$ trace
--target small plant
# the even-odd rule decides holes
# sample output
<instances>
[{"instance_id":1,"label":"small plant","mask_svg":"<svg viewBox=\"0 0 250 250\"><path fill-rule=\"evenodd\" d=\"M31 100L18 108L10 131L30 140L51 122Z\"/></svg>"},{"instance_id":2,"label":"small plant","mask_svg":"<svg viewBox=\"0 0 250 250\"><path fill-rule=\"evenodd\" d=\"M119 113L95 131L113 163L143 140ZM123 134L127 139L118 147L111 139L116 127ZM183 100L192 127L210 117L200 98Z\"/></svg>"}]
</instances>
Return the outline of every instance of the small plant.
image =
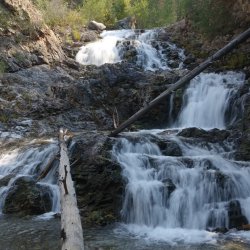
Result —
<instances>
[{"instance_id":1,"label":"small plant","mask_svg":"<svg viewBox=\"0 0 250 250\"><path fill-rule=\"evenodd\" d=\"M72 40L75 41L80 41L81 39L81 34L78 30L74 29L73 28L71 35L72 33Z\"/></svg>"}]
</instances>

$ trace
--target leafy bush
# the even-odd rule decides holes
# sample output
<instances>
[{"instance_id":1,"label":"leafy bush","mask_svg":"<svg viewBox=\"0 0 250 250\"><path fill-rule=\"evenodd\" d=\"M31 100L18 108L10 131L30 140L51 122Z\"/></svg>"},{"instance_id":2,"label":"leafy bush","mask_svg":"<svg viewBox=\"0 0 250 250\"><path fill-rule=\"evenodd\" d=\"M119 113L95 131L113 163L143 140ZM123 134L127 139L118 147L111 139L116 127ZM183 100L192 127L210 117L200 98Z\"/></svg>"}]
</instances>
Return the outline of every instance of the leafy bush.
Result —
<instances>
[{"instance_id":1,"label":"leafy bush","mask_svg":"<svg viewBox=\"0 0 250 250\"><path fill-rule=\"evenodd\" d=\"M79 27L91 20L95 20L103 23L108 26L113 26L116 21L128 16L135 16L137 20L137 24L138 28L147 28L163 26L167 25L183 18L188 18L194 26L206 35L211 36L222 33L222 34L227 33L236 26L232 17L232 4L234 4L234 0L136 0L138 1L132 0L33 0L43 13L47 23L52 26L68 26Z\"/></svg>"},{"instance_id":2,"label":"leafy bush","mask_svg":"<svg viewBox=\"0 0 250 250\"><path fill-rule=\"evenodd\" d=\"M205 35L209 37L212 37L219 34L225 34L229 32L236 27L237 23L235 21L233 17L232 8L233 1L219 0L178 0L178 11L177 15L179 19L185 17L189 19L192 22L193 26L199 30Z\"/></svg>"}]
</instances>

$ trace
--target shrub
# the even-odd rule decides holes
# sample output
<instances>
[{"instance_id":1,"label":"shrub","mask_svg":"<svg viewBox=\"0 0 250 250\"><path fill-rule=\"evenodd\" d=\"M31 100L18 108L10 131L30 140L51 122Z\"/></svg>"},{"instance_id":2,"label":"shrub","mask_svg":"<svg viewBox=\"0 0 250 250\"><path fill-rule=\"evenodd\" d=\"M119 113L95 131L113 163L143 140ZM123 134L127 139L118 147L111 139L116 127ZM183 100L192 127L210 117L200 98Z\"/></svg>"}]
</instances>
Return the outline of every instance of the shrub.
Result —
<instances>
[{"instance_id":1,"label":"shrub","mask_svg":"<svg viewBox=\"0 0 250 250\"><path fill-rule=\"evenodd\" d=\"M233 2L224 0L178 0L178 11L177 15L179 19L185 17L189 19L195 28L201 31L205 35L209 37L215 36L219 34L225 34L229 32L236 27L237 24L235 22L232 11L232 6Z\"/></svg>"}]
</instances>

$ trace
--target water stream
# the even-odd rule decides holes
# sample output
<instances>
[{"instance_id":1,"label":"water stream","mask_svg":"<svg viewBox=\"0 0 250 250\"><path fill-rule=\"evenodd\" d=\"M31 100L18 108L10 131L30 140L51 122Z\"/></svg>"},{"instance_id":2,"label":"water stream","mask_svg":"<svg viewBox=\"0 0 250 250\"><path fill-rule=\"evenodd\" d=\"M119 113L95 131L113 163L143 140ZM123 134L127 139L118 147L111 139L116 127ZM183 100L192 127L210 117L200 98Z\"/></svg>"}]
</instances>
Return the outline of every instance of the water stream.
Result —
<instances>
[{"instance_id":1,"label":"water stream","mask_svg":"<svg viewBox=\"0 0 250 250\"><path fill-rule=\"evenodd\" d=\"M169 52L175 52L175 61L180 61L175 67L179 68L182 67L182 62L185 57L182 49L178 48L175 44L168 42L163 42L158 39L158 32L155 30L147 30L142 32L130 30L116 30L114 31L105 31L100 35L102 39L92 43L83 46L76 56L76 61L84 65L91 65L91 64L99 66L108 63L116 63L128 59L146 70L150 70L154 71L160 69L164 70L172 68L171 65L172 61L168 57Z\"/></svg>"},{"instance_id":2,"label":"water stream","mask_svg":"<svg viewBox=\"0 0 250 250\"><path fill-rule=\"evenodd\" d=\"M217 128L222 129L226 127L225 115L230 103L239 88L244 82L244 74L230 72L221 74L201 74L192 81L186 90L183 97L183 106L177 120L173 125L178 129L145 131L134 133L124 133L123 137L119 139L113 149L113 156L119 162L126 185L122 211L123 222L122 229L147 240L164 242L170 245L181 244L216 244L219 240L219 235L212 231L224 228L233 228L237 219L242 220L242 224L247 224L250 220L250 162L238 162L233 159L234 144L226 140L222 142L211 142L201 138L185 138L177 134L181 129L192 127L207 129ZM166 147L175 147L177 153L162 151L159 146L165 143ZM250 233L242 233L249 237Z\"/></svg>"},{"instance_id":3,"label":"water stream","mask_svg":"<svg viewBox=\"0 0 250 250\"><path fill-rule=\"evenodd\" d=\"M52 157L54 157L58 150L58 146L56 142L50 139L48 140L37 140L26 143L13 148L7 149L1 152L0 159L0 179L1 183L0 190L0 215L2 213L6 198L9 192L15 188L17 181L26 177L31 180L35 180L48 164ZM42 193L43 188L48 189L50 198L52 202L52 208L50 212L42 216L46 216L44 217L60 212L59 188L57 182L56 167L54 167L50 173L44 178L37 182L37 187L40 187Z\"/></svg>"},{"instance_id":4,"label":"water stream","mask_svg":"<svg viewBox=\"0 0 250 250\"><path fill-rule=\"evenodd\" d=\"M235 216L243 221L250 222L250 163L235 161L233 157L235 148L234 144L231 140L217 141L209 141L203 138L188 138L178 135L181 130L192 127L202 128L207 130L215 128L224 129L238 119L239 115L236 110L232 110L232 103L238 90L244 83L244 73L227 72L222 74L208 73L202 73L192 81L184 92L181 111L176 120L172 116L174 97L170 98L169 118L172 122L170 127L163 130L142 131L131 133L123 133L113 147L112 153L114 160L118 162L122 169L122 174L126 184L124 198L121 213L123 222L106 228L84 230L85 246L87 250L129 250L133 249L144 250L154 249L159 250L165 249L180 250L188 249L195 250L250 249L250 233L241 231L232 230L225 234L217 233L213 230L233 227ZM21 249L60 249L59 235L60 231L59 221L51 216L60 210L56 168L37 185L49 187L52 204L51 212L39 216L27 217L22 219L2 214L6 197L18 179L24 177L36 178L45 167L58 150L57 144L52 140L31 142L1 151L0 157L0 181L9 178L5 185L0 186L0 249L12 250ZM141 32L129 30L105 31L101 34L102 40L83 46L76 56L76 60L85 65L93 64L99 66L106 63L117 63L125 60L129 60L145 70L168 70L181 68L184 57L184 51L171 43L158 41L156 31L149 31ZM175 52L177 64L173 65L173 60L169 55L171 51ZM17 240L12 242L13 234Z\"/></svg>"}]
</instances>

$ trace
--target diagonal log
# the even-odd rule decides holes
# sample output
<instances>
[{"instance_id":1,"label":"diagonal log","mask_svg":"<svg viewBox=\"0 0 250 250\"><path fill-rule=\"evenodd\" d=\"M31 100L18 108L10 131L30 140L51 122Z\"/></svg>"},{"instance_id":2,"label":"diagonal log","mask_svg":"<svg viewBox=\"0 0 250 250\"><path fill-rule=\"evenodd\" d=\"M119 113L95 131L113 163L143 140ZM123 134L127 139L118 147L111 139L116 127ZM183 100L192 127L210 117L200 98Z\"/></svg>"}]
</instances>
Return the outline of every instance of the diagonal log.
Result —
<instances>
[{"instance_id":1,"label":"diagonal log","mask_svg":"<svg viewBox=\"0 0 250 250\"><path fill-rule=\"evenodd\" d=\"M62 250L84 250L83 234L80 216L77 204L76 196L74 187L70 171L70 164L67 152L67 147L64 138L64 133L63 129L60 129L59 137L60 147L60 155L59 176L59 180L61 203L61 232L62 246Z\"/></svg>"},{"instance_id":2,"label":"diagonal log","mask_svg":"<svg viewBox=\"0 0 250 250\"><path fill-rule=\"evenodd\" d=\"M236 47L236 46L250 38L250 28L244 32L239 35L230 42L224 47L215 53L215 54L208 58L202 63L194 69L185 75L174 84L173 84L167 89L154 99L146 106L141 109L124 122L117 128L113 131L111 133L109 136L115 136L117 135L125 129L136 121L151 109L158 104L164 99L165 99L167 95L171 94L171 92L183 86L204 70L215 61L217 60L228 53Z\"/></svg>"}]
</instances>

